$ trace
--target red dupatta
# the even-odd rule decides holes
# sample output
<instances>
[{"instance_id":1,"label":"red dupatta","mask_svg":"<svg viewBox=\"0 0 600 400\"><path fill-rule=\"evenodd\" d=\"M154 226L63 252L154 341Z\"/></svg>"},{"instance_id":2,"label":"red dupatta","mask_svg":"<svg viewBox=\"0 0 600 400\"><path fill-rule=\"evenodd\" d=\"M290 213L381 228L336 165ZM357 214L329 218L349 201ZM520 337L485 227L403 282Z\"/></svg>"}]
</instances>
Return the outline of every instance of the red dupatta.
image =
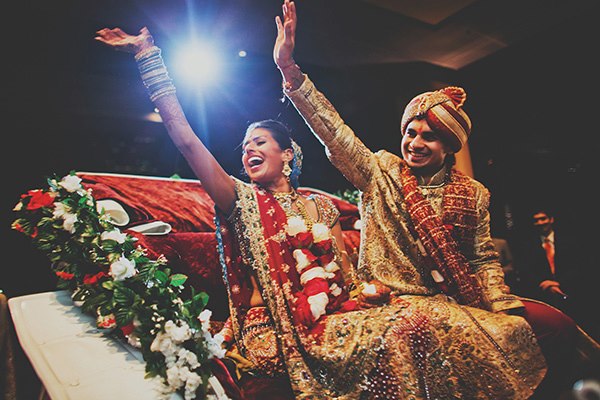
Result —
<instances>
[{"instance_id":1,"label":"red dupatta","mask_svg":"<svg viewBox=\"0 0 600 400\"><path fill-rule=\"evenodd\" d=\"M419 189L417 179L407 164L403 162L400 170L401 184L407 210L410 215L416 233L427 253L444 279L446 285L441 285L445 293L454 296L460 304L486 309L481 288L477 280L470 272L469 262L461 252L458 244L443 222L433 209L430 202L425 198ZM452 186L452 182L448 182L444 189L444 195Z\"/></svg>"},{"instance_id":2,"label":"red dupatta","mask_svg":"<svg viewBox=\"0 0 600 400\"><path fill-rule=\"evenodd\" d=\"M296 262L286 235L287 215L271 193L258 187L253 187L252 192L245 190L246 194L241 200L245 204L234 211L233 220L227 224L222 224L223 215L215 217L219 255L224 280L228 295L233 332L237 341L241 343L241 331L243 319L250 306L250 298L253 290L250 278L253 269L257 276L262 296L272 313L276 309L290 316L288 325L293 325L293 330L301 336L300 340L304 342L305 334L313 321L310 321L310 307L306 300L300 280L300 275L295 267Z\"/></svg>"}]
</instances>

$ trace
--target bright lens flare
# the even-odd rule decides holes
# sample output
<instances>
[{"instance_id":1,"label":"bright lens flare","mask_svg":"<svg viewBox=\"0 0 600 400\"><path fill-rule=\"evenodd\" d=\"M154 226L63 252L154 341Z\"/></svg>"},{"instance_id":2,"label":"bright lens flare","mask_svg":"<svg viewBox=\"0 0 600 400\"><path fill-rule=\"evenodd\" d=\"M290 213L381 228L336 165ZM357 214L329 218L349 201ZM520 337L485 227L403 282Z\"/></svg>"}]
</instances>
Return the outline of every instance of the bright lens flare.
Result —
<instances>
[{"instance_id":1,"label":"bright lens flare","mask_svg":"<svg viewBox=\"0 0 600 400\"><path fill-rule=\"evenodd\" d=\"M185 80L185 84L191 85L197 87L205 87L215 84L219 80L222 69L222 64L218 54L212 47L204 43L196 42L179 50L175 66L178 74Z\"/></svg>"}]
</instances>

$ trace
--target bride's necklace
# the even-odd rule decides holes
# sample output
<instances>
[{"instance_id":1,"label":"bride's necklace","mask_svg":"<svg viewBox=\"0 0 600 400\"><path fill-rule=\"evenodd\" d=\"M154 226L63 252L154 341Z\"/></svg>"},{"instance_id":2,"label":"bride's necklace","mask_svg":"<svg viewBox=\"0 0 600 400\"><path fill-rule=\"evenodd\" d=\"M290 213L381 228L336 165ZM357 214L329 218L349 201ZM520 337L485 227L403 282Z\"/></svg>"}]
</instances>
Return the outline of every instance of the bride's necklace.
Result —
<instances>
[{"instance_id":1,"label":"bride's necklace","mask_svg":"<svg viewBox=\"0 0 600 400\"><path fill-rule=\"evenodd\" d=\"M299 196L297 192L293 189L289 192L271 192L275 199L277 200L284 210L288 215L288 210L291 210L293 203L297 200Z\"/></svg>"},{"instance_id":2,"label":"bride's necklace","mask_svg":"<svg viewBox=\"0 0 600 400\"><path fill-rule=\"evenodd\" d=\"M288 192L272 192L273 196L278 202L281 206L285 213L288 218L292 216L301 216L305 222L306 225L309 230L312 228L313 223L312 219L309 215L303 202L296 190L292 188L292 191ZM294 209L294 203L296 206Z\"/></svg>"}]
</instances>

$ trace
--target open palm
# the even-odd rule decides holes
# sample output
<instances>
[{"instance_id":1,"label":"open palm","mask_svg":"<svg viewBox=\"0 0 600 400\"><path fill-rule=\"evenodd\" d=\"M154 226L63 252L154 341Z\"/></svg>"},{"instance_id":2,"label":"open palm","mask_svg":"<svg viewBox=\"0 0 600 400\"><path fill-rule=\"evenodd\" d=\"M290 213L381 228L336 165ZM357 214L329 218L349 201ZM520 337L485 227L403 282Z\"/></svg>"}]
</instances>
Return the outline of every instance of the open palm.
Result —
<instances>
[{"instance_id":1,"label":"open palm","mask_svg":"<svg viewBox=\"0 0 600 400\"><path fill-rule=\"evenodd\" d=\"M295 5L293 1L285 0L282 6L283 14L283 23L279 16L276 16L277 36L273 52L274 61L279 68L284 68L294 63L293 58L293 53L295 45L295 34L297 19Z\"/></svg>"},{"instance_id":2,"label":"open palm","mask_svg":"<svg viewBox=\"0 0 600 400\"><path fill-rule=\"evenodd\" d=\"M102 29L96 32L97 35L95 39L112 47L117 50L135 54L149 47L153 46L154 41L148 29L145 27L140 30L139 35L131 35L118 28L111 29L107 28Z\"/></svg>"}]
</instances>

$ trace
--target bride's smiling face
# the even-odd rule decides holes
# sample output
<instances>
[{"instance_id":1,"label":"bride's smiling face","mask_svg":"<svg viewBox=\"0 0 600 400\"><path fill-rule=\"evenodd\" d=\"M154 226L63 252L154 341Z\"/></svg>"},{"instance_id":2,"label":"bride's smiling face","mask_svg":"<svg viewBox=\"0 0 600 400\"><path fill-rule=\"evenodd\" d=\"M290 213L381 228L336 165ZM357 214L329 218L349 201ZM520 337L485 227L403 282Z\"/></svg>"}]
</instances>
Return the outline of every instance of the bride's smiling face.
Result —
<instances>
[{"instance_id":1,"label":"bride's smiling face","mask_svg":"<svg viewBox=\"0 0 600 400\"><path fill-rule=\"evenodd\" d=\"M243 155L242 156L242 162L245 170L250 180L264 185L268 183L274 182L280 179L285 178L282 172L284 164L292 159L293 154L291 149L282 150L280 146L269 130L262 128L256 128L247 134L242 144Z\"/></svg>"}]
</instances>

